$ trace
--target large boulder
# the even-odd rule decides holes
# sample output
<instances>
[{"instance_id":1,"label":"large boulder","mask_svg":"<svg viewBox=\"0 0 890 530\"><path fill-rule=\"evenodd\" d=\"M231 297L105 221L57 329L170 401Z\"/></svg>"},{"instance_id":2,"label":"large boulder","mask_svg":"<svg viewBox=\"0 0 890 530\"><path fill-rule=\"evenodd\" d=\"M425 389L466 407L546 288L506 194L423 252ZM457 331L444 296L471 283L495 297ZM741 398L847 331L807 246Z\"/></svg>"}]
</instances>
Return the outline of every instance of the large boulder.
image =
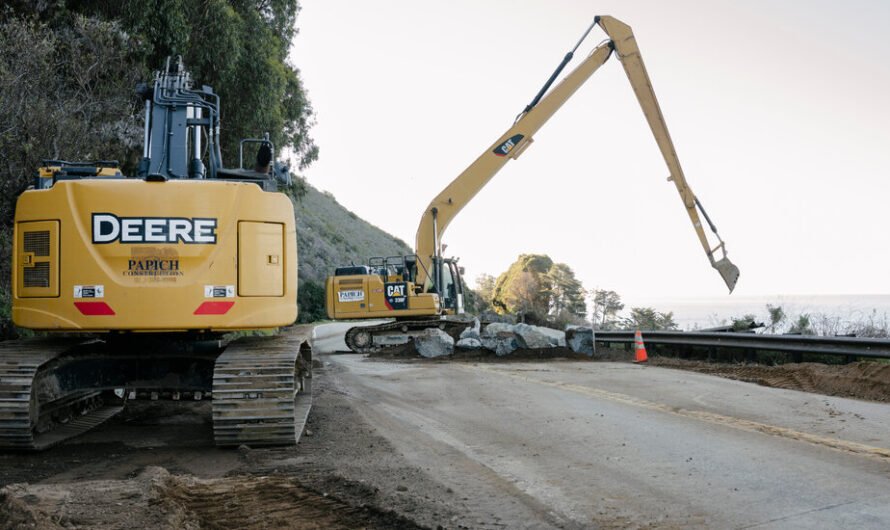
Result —
<instances>
[{"instance_id":1,"label":"large boulder","mask_svg":"<svg viewBox=\"0 0 890 530\"><path fill-rule=\"evenodd\" d=\"M483 347L494 352L498 356L508 355L520 347L515 334L511 331L503 331L493 334L482 333L481 342Z\"/></svg>"},{"instance_id":2,"label":"large boulder","mask_svg":"<svg viewBox=\"0 0 890 530\"><path fill-rule=\"evenodd\" d=\"M480 340L484 348L494 352L498 356L508 355L520 347L513 329L513 325L508 323L492 322L483 329L480 336Z\"/></svg>"},{"instance_id":3,"label":"large boulder","mask_svg":"<svg viewBox=\"0 0 890 530\"><path fill-rule=\"evenodd\" d=\"M482 348L482 342L477 338L467 337L465 338L460 338L455 345L456 348L467 350L474 350Z\"/></svg>"},{"instance_id":4,"label":"large boulder","mask_svg":"<svg viewBox=\"0 0 890 530\"><path fill-rule=\"evenodd\" d=\"M437 328L429 328L414 336L414 340L415 346L420 355L426 358L433 358L450 355L454 352L454 340L449 334L442 330Z\"/></svg>"},{"instance_id":5,"label":"large boulder","mask_svg":"<svg viewBox=\"0 0 890 530\"><path fill-rule=\"evenodd\" d=\"M594 334L592 328L576 327L571 327L565 331L566 343L571 350L577 353L583 353L589 356L593 356L594 352Z\"/></svg>"},{"instance_id":6,"label":"large boulder","mask_svg":"<svg viewBox=\"0 0 890 530\"><path fill-rule=\"evenodd\" d=\"M513 325L508 323L492 322L485 327L481 334L483 336L493 337L500 333L513 333Z\"/></svg>"},{"instance_id":7,"label":"large boulder","mask_svg":"<svg viewBox=\"0 0 890 530\"><path fill-rule=\"evenodd\" d=\"M565 331L544 327L536 327L537 331L547 336L550 340L553 345L559 347L566 347L566 336Z\"/></svg>"},{"instance_id":8,"label":"large boulder","mask_svg":"<svg viewBox=\"0 0 890 530\"><path fill-rule=\"evenodd\" d=\"M469 338L474 339L478 341L481 337L480 332L480 322L478 319L474 319L474 323L472 327L469 327L463 330L460 335L460 339L465 339Z\"/></svg>"},{"instance_id":9,"label":"large boulder","mask_svg":"<svg viewBox=\"0 0 890 530\"><path fill-rule=\"evenodd\" d=\"M551 348L558 345L558 341L555 336L552 340L550 335L544 331L548 328L533 326L524 323L520 323L513 326L513 331L515 334L520 348L531 349L538 349ZM551 330L560 333L556 330Z\"/></svg>"}]
</instances>

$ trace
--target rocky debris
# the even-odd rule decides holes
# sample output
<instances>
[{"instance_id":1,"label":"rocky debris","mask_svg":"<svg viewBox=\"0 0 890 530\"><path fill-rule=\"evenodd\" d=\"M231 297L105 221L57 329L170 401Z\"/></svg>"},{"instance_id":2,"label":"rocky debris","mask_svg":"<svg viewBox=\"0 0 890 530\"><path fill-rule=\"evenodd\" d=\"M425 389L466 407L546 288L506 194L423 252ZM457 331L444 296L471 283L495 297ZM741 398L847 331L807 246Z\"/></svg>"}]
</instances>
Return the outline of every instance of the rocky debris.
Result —
<instances>
[{"instance_id":1,"label":"rocky debris","mask_svg":"<svg viewBox=\"0 0 890 530\"><path fill-rule=\"evenodd\" d=\"M553 345L557 347L566 347L566 336L565 331L544 327L534 327L537 331L549 337Z\"/></svg>"},{"instance_id":2,"label":"rocky debris","mask_svg":"<svg viewBox=\"0 0 890 530\"><path fill-rule=\"evenodd\" d=\"M508 355L517 349L518 349L518 346L515 335L511 333L501 333L497 336L491 337L483 337L481 343L484 348L494 352L498 356L503 356Z\"/></svg>"},{"instance_id":3,"label":"rocky debris","mask_svg":"<svg viewBox=\"0 0 890 530\"><path fill-rule=\"evenodd\" d=\"M576 327L569 327L565 333L565 339L568 346L571 350L577 353L583 353L591 357L594 352L594 338L592 328Z\"/></svg>"},{"instance_id":4,"label":"rocky debris","mask_svg":"<svg viewBox=\"0 0 890 530\"><path fill-rule=\"evenodd\" d=\"M481 325L479 319L474 319L474 325L463 330L460 335L460 340L467 339L474 339L478 342L481 337L480 333Z\"/></svg>"},{"instance_id":5,"label":"rocky debris","mask_svg":"<svg viewBox=\"0 0 890 530\"><path fill-rule=\"evenodd\" d=\"M559 347L565 347L566 341L564 332L558 330L530 325L525 323L513 324L498 322L490 322L482 331L479 337L482 347L492 351L499 356L507 355L518 349L526 349L535 350ZM466 331L468 338L472 335Z\"/></svg>"},{"instance_id":6,"label":"rocky debris","mask_svg":"<svg viewBox=\"0 0 890 530\"><path fill-rule=\"evenodd\" d=\"M455 345L456 348L468 350L472 350L482 348L482 343L480 339L471 337L464 338L460 338Z\"/></svg>"},{"instance_id":7,"label":"rocky debris","mask_svg":"<svg viewBox=\"0 0 890 530\"><path fill-rule=\"evenodd\" d=\"M449 334L442 330L437 328L427 328L414 337L415 346L419 354L426 358L435 358L452 354L454 350L454 340Z\"/></svg>"},{"instance_id":8,"label":"rocky debris","mask_svg":"<svg viewBox=\"0 0 890 530\"><path fill-rule=\"evenodd\" d=\"M485 327L481 334L483 337L487 336L491 337L495 336L499 333L513 332L513 325L508 323L492 322Z\"/></svg>"},{"instance_id":9,"label":"rocky debris","mask_svg":"<svg viewBox=\"0 0 890 530\"><path fill-rule=\"evenodd\" d=\"M520 323L513 326L513 331L515 334L520 348L537 349L551 348L559 345L557 336L552 337L545 331L547 328L532 326L524 323ZM564 333L554 330L558 334L563 335L562 339L564 344Z\"/></svg>"},{"instance_id":10,"label":"rocky debris","mask_svg":"<svg viewBox=\"0 0 890 530\"><path fill-rule=\"evenodd\" d=\"M487 325L482 331L480 338L482 347L494 352L498 356L508 355L520 347L514 333L512 324L494 322Z\"/></svg>"},{"instance_id":11,"label":"rocky debris","mask_svg":"<svg viewBox=\"0 0 890 530\"><path fill-rule=\"evenodd\" d=\"M509 354L519 348L515 334L511 331L506 331L493 334L483 335L481 339L482 346L486 349L492 351L498 356L504 356Z\"/></svg>"},{"instance_id":12,"label":"rocky debris","mask_svg":"<svg viewBox=\"0 0 890 530\"><path fill-rule=\"evenodd\" d=\"M516 323L516 318L512 315L503 315L493 312L486 311L481 313L479 317L482 321L489 322L494 322L514 324Z\"/></svg>"}]
</instances>

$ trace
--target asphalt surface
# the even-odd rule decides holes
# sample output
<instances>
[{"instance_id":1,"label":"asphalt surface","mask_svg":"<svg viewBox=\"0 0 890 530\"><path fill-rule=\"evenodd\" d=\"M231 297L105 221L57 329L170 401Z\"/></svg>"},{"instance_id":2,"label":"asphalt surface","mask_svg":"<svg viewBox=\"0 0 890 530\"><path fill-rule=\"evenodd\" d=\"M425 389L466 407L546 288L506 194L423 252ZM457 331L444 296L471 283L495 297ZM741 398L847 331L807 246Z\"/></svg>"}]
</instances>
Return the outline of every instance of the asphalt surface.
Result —
<instances>
[{"instance_id":1,"label":"asphalt surface","mask_svg":"<svg viewBox=\"0 0 890 530\"><path fill-rule=\"evenodd\" d=\"M449 489L464 493L479 527L508 528L578 527L883 528L890 526L890 405L770 388L689 372L621 363L562 362L546 363L431 363L380 361L350 354L322 356L337 369L338 385L353 407L412 464L424 469ZM340 328L318 327L316 335L324 338Z\"/></svg>"}]
</instances>

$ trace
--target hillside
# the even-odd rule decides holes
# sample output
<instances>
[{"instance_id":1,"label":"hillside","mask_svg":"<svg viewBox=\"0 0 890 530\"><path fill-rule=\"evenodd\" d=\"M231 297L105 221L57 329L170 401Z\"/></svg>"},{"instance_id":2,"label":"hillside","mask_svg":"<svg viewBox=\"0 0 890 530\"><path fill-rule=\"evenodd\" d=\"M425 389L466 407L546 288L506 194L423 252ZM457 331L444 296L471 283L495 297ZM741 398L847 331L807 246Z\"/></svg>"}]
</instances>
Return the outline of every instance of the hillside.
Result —
<instances>
[{"instance_id":1,"label":"hillside","mask_svg":"<svg viewBox=\"0 0 890 530\"><path fill-rule=\"evenodd\" d=\"M338 203L331 194L322 192L307 184L308 191L295 206L297 221L299 260L299 278L301 282L310 281L320 283L338 266L352 263L365 263L370 256L390 256L410 254L412 250L405 242L368 223Z\"/></svg>"},{"instance_id":2,"label":"hillside","mask_svg":"<svg viewBox=\"0 0 890 530\"><path fill-rule=\"evenodd\" d=\"M299 261L299 288L300 320L305 322L324 317L323 291L325 278L339 265L366 263L370 256L392 256L409 254L413 252L405 242L368 223L338 203L332 195L322 192L305 183L307 192L295 205L297 224Z\"/></svg>"}]
</instances>

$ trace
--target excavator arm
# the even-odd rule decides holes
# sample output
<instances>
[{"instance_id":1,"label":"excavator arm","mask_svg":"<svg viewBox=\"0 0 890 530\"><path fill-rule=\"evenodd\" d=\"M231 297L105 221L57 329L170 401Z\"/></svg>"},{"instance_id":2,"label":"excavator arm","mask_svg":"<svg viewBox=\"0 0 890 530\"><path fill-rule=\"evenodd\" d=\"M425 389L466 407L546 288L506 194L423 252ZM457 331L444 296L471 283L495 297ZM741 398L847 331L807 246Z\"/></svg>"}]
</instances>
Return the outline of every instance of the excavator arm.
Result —
<instances>
[{"instance_id":1,"label":"excavator arm","mask_svg":"<svg viewBox=\"0 0 890 530\"><path fill-rule=\"evenodd\" d=\"M668 179L674 183L703 248L711 264L719 273L732 293L739 276L739 268L729 261L724 244L711 220L687 183L667 127L632 31L629 26L610 16L602 16L595 19L611 40L670 172ZM705 219L718 242L717 246L712 247L702 226L699 211ZM720 251L719 260L715 255Z\"/></svg>"},{"instance_id":2,"label":"excavator arm","mask_svg":"<svg viewBox=\"0 0 890 530\"><path fill-rule=\"evenodd\" d=\"M416 284L422 286L424 292L441 283L441 278L436 279L442 268L441 237L454 218L510 159L516 159L532 143L532 137L611 55L614 49L621 61L670 172L669 180L674 182L700 241L713 267L717 269L731 293L738 279L739 269L727 259L725 247L715 228L687 183L630 27L609 16L597 17L572 50L568 52L559 66L533 100L517 118L512 127L505 133L432 200L422 216L416 235L415 251L419 259ZM599 25L611 39L593 49L581 63L550 91L550 87L594 25ZM698 211L702 213L719 242L715 247L711 247L701 223ZM714 256L719 250L722 255L719 260Z\"/></svg>"}]
</instances>

